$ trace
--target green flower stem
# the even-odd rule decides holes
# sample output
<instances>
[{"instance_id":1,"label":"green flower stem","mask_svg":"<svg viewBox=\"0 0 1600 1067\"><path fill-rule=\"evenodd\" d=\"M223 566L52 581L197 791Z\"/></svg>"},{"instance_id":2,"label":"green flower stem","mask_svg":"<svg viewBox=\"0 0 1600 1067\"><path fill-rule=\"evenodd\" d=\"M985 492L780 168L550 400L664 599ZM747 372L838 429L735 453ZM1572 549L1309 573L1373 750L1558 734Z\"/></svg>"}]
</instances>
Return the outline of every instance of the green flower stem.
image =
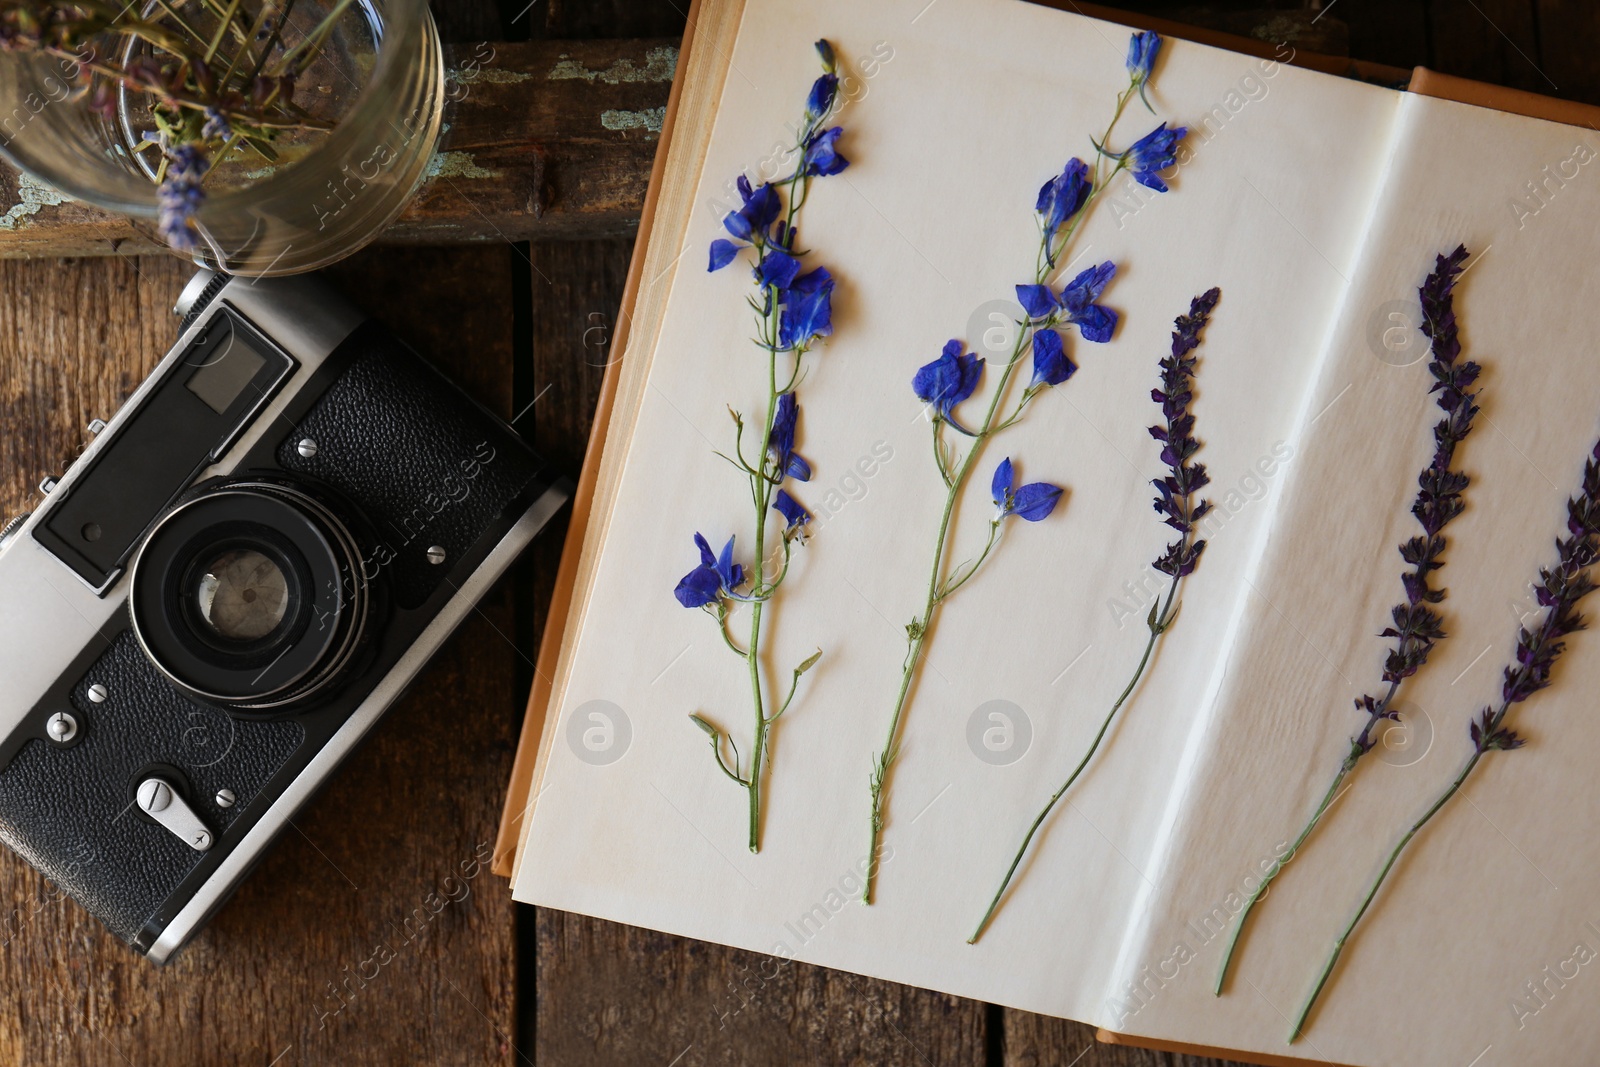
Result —
<instances>
[{"instance_id":1,"label":"green flower stem","mask_svg":"<svg viewBox=\"0 0 1600 1067\"><path fill-rule=\"evenodd\" d=\"M908 627L908 650L884 746L875 758L870 779L870 845L862 898L864 905L873 903L887 800L889 773L898 755L899 739L911 688L939 604L973 576L994 545L994 530L988 548L970 570L949 588L941 591L941 579L953 514L969 476L988 438L1014 424L1031 397L1026 396L1010 418L996 422L1013 377L1034 334L1039 328L1054 327L1054 322L1024 322L983 419L962 462L952 476L941 452L939 433L942 420L936 415L933 420L936 460L948 492L941 515L923 611ZM1090 192L1076 215L1054 242L1042 239L1036 259L1035 284L1043 284L1057 272L1059 262L1106 185L1126 165L1123 159L1102 179L1101 170L1103 151L1096 152ZM1131 86L1119 94L1113 116L1096 149L1103 149L1136 88Z\"/></svg>"},{"instance_id":2,"label":"green flower stem","mask_svg":"<svg viewBox=\"0 0 1600 1067\"><path fill-rule=\"evenodd\" d=\"M1332 951L1323 968L1315 986L1296 1019L1287 1042L1292 1044L1301 1036L1306 1019L1326 985L1347 941L1375 898L1381 886L1405 848L1416 835L1458 791L1484 755L1484 751L1476 749L1456 778L1420 819L1415 822L1394 848L1356 913L1335 942ZM1496 725L1504 716L1508 706L1503 704L1495 719Z\"/></svg>"},{"instance_id":3,"label":"green flower stem","mask_svg":"<svg viewBox=\"0 0 1600 1067\"><path fill-rule=\"evenodd\" d=\"M1221 995L1242 932L1254 908L1266 896L1271 885L1284 868L1297 854L1338 796L1344 783L1368 750L1364 742L1371 725L1387 711L1399 687L1399 682L1392 682L1388 691L1369 719L1368 727L1358 739L1352 741L1350 751L1342 762L1325 795L1285 856L1277 860L1250 897L1237 919L1220 964L1214 988L1214 995Z\"/></svg>"},{"instance_id":4,"label":"green flower stem","mask_svg":"<svg viewBox=\"0 0 1600 1067\"><path fill-rule=\"evenodd\" d=\"M1150 635L1135 672L1111 708L1082 758L1063 784L1049 799L1028 830L991 902L968 942L974 945L991 922L1012 879L1037 832L1061 798L1076 781L1095 754L1116 716L1137 686L1151 660L1159 638L1170 626L1175 615L1172 610L1181 582L1181 577L1174 577L1159 613L1152 611L1149 625Z\"/></svg>"},{"instance_id":5,"label":"green flower stem","mask_svg":"<svg viewBox=\"0 0 1600 1067\"><path fill-rule=\"evenodd\" d=\"M985 416L965 457L950 480L935 543L934 561L930 573L923 611L908 628L908 651L888 732L883 748L876 758L870 783L871 806L868 863L862 898L863 903L872 905L884 818L889 771L898 754L898 740L910 690L938 606L941 602L940 579L954 510L971 471L981 453L1026 344L1031 336L1030 330L1023 329L1019 336Z\"/></svg>"},{"instance_id":6,"label":"green flower stem","mask_svg":"<svg viewBox=\"0 0 1600 1067\"><path fill-rule=\"evenodd\" d=\"M748 793L748 847L753 854L760 851L762 806L762 785L770 727L790 702L786 699L778 713L768 717L763 691L760 651L761 628L765 605L787 575L789 554L786 540L784 567L770 583L766 578L766 531L774 491L782 478L782 470L768 470L773 463L767 443L781 392L778 381L779 335L781 312L777 287L767 287L762 339L768 354L768 394L759 468L749 476L755 514L755 529L750 636L744 652L751 686L754 722L751 767L743 783ZM810 183L798 166L786 184L785 232L792 232L795 216L804 201ZM785 388L795 384L806 348L794 350L794 363Z\"/></svg>"}]
</instances>

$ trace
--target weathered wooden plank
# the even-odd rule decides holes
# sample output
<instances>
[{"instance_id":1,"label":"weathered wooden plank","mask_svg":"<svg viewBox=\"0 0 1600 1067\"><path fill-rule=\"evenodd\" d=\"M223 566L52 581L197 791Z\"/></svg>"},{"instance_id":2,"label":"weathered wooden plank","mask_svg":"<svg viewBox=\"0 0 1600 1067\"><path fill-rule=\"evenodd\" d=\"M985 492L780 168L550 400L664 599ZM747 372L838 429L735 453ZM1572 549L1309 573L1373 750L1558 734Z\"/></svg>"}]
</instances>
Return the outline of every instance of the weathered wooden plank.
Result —
<instances>
[{"instance_id":1,"label":"weathered wooden plank","mask_svg":"<svg viewBox=\"0 0 1600 1067\"><path fill-rule=\"evenodd\" d=\"M1084 1024L1016 1011L1008 1011L1005 1016L1002 1067L1133 1067L1245 1067L1230 1061L1153 1051L1134 1047L1099 1043L1095 1039L1095 1029Z\"/></svg>"},{"instance_id":2,"label":"weathered wooden plank","mask_svg":"<svg viewBox=\"0 0 1600 1067\"><path fill-rule=\"evenodd\" d=\"M1431 67L1445 73L1542 93L1558 93L1556 84L1543 71L1536 28L1535 0L1435 0L1428 12L1432 43Z\"/></svg>"},{"instance_id":3,"label":"weathered wooden plank","mask_svg":"<svg viewBox=\"0 0 1600 1067\"><path fill-rule=\"evenodd\" d=\"M516 10L512 12L513 25L528 25L531 37L571 39L631 37L682 37L690 4L687 0L533 0L508 0Z\"/></svg>"},{"instance_id":4,"label":"weathered wooden plank","mask_svg":"<svg viewBox=\"0 0 1600 1067\"><path fill-rule=\"evenodd\" d=\"M309 807L205 933L163 971L143 962L11 853L0 850L0 1005L0 1060L7 1063L175 1065L241 1063L387 1065L399 1063L481 1064L522 1062L513 1047L513 909L507 888L480 863L492 841L511 750L513 650L498 634L513 632L505 595L493 596ZM16 512L38 501L33 483L79 446L89 417L108 415L146 375L174 336L169 308L189 271L174 258L9 262L0 268L0 509ZM504 411L510 394L509 253L505 249L401 250L360 254L335 272L351 294L393 325L484 402Z\"/></svg>"},{"instance_id":5,"label":"weathered wooden plank","mask_svg":"<svg viewBox=\"0 0 1600 1067\"><path fill-rule=\"evenodd\" d=\"M538 237L585 237L627 235L636 226L676 60L676 42L670 38L650 40L457 44L447 47L447 130L431 172L415 200L381 239L388 244L502 242ZM147 226L70 200L8 166L0 167L0 257L79 256L158 251Z\"/></svg>"},{"instance_id":6,"label":"weathered wooden plank","mask_svg":"<svg viewBox=\"0 0 1600 1067\"><path fill-rule=\"evenodd\" d=\"M1600 39L1600 6L1584 0L1537 0L1540 66L1556 87L1545 89L1551 94L1588 103L1600 103L1600 64L1595 63L1595 42Z\"/></svg>"},{"instance_id":7,"label":"weathered wooden plank","mask_svg":"<svg viewBox=\"0 0 1600 1067\"><path fill-rule=\"evenodd\" d=\"M1354 58L1404 68L1410 68L1428 62L1428 27L1425 3L1421 0L1312 0L1310 5L1322 19L1337 18L1348 26L1350 55Z\"/></svg>"},{"instance_id":8,"label":"weathered wooden plank","mask_svg":"<svg viewBox=\"0 0 1600 1067\"><path fill-rule=\"evenodd\" d=\"M541 910L538 925L540 958L536 1058L539 1065L600 1064L699 1067L714 1065L778 1067L824 1064L924 1067L928 1064L974 1067L985 1063L985 1015L982 1004L755 953L743 952L560 912Z\"/></svg>"}]
</instances>

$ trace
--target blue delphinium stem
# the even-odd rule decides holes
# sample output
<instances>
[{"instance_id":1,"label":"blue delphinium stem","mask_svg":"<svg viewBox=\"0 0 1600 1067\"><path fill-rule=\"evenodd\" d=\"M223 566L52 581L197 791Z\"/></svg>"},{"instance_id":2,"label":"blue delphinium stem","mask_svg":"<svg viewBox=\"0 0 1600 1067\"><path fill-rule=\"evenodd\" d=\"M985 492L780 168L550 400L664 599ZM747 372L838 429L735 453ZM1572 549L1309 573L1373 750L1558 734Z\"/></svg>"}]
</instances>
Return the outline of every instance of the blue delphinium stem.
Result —
<instances>
[{"instance_id":1,"label":"blue delphinium stem","mask_svg":"<svg viewBox=\"0 0 1600 1067\"><path fill-rule=\"evenodd\" d=\"M837 98L838 83L831 46L817 42L825 73L813 85L793 151L794 171L786 177L754 188L744 177L738 181L743 206L726 217L723 224L734 240L719 239L710 246L710 270L717 271L734 261L745 248L753 251L757 294L748 300L758 319L757 346L766 356L766 399L759 459L753 464L744 452L744 418L730 410L735 426L735 454L723 456L747 477L754 516L754 565L748 573L732 560L733 540L719 559L702 536L696 535L703 563L680 582L675 594L684 607L701 608L713 616L725 645L744 662L750 685L753 720L750 755L743 760L733 737L698 713L689 717L707 735L718 769L747 792L748 848L757 853L762 837L762 793L774 723L790 708L801 677L821 659L820 650L793 669L786 696L765 692L762 657L763 620L768 606L787 577L794 543L803 541L811 515L785 489L786 480L809 481L812 469L794 448L799 408L795 393L808 351L831 331L832 278L824 267L802 274L796 224L813 178L838 173L849 164L837 151L838 127L823 129ZM769 523L772 510L782 516L781 559L775 574L768 576ZM729 629L730 614L738 604L748 605L750 616L747 644L740 648ZM724 755L724 741L732 753L732 766Z\"/></svg>"},{"instance_id":2,"label":"blue delphinium stem","mask_svg":"<svg viewBox=\"0 0 1600 1067\"><path fill-rule=\"evenodd\" d=\"M1111 121L1096 143L1093 168L1076 159L1041 191L1037 207L1041 232L1032 284L1017 288L1026 315L1015 343L988 400L983 419L971 428L956 419L953 408L976 391L985 361L967 353L959 340L951 340L941 357L920 370L913 384L919 397L930 405L935 460L946 494L935 536L932 563L920 612L907 625L907 653L884 744L875 757L870 774L870 845L862 901L873 904L891 771L896 760L909 699L939 606L977 574L999 541L1007 515L1034 522L1048 515L1062 491L1040 482L1017 489L995 487L999 515L991 521L986 546L978 558L958 565L950 576L944 577L954 512L987 441L1018 422L1033 399L1046 388L1062 383L1077 369L1063 349L1059 330L1072 323L1087 340L1108 341L1116 323L1115 313L1094 303L1116 270L1109 262L1084 270L1059 293L1050 285L1092 204L1116 174L1130 168L1139 180L1165 187L1153 171L1172 164L1171 149L1186 130L1168 130L1154 150L1136 145L1119 154L1106 147L1129 101L1144 89L1161 42L1154 34L1129 51L1129 85L1118 94ZM1008 415L1001 417L1015 375L1031 345L1035 375ZM953 457L943 437L944 426L971 439L964 457ZM1009 477L1010 459L1002 466Z\"/></svg>"},{"instance_id":3,"label":"blue delphinium stem","mask_svg":"<svg viewBox=\"0 0 1600 1067\"><path fill-rule=\"evenodd\" d=\"M1546 613L1537 630L1519 627L1515 661L1504 669L1499 707L1485 707L1468 728L1472 750L1460 773L1398 841L1356 911L1337 939L1287 1039L1291 1044L1302 1034L1305 1022L1329 980L1345 946L1406 846L1460 789L1487 753L1520 749L1526 740L1503 724L1511 710L1551 684L1551 669L1565 648L1565 637L1588 626L1577 605L1596 588L1591 569L1600 561L1600 443L1596 444L1587 458L1580 493L1567 501L1567 537L1556 542L1557 558L1555 566L1541 570L1536 596Z\"/></svg>"},{"instance_id":4,"label":"blue delphinium stem","mask_svg":"<svg viewBox=\"0 0 1600 1067\"><path fill-rule=\"evenodd\" d=\"M1095 755L1111 725L1142 679L1162 635L1169 631L1177 617L1176 604L1182 581L1195 569L1207 543L1196 539L1197 523L1211 510L1208 501L1193 502L1193 494L1210 482L1203 464L1189 462L1200 445L1192 436L1194 417L1188 410L1192 395L1191 382L1195 367L1194 352L1221 293L1214 288L1193 300L1188 315L1177 319L1171 355L1162 361L1162 387L1154 393L1166 416L1166 426L1151 427L1151 434L1163 443L1163 458L1172 472L1157 481L1156 508L1180 536L1153 565L1171 577L1164 599L1153 605L1147 619L1148 639L1131 678L1113 703L1079 762L1047 802L1029 827L987 909L967 943L975 943L989 926L1037 832Z\"/></svg>"},{"instance_id":5,"label":"blue delphinium stem","mask_svg":"<svg viewBox=\"0 0 1600 1067\"><path fill-rule=\"evenodd\" d=\"M1394 626L1380 634L1395 641L1385 660L1380 697L1365 695L1355 703L1368 717L1348 749L1325 794L1287 852L1270 867L1238 915L1218 969L1213 994L1221 995L1245 924L1278 875L1310 837L1361 760L1377 743L1372 733L1379 723L1399 719L1393 705L1403 681L1420 671L1437 643L1445 637L1439 616L1429 605L1443 601L1447 590L1431 586L1431 574L1443 567L1444 527L1463 510L1469 476L1453 467L1457 446L1469 435L1478 408L1472 387L1481 372L1476 362L1460 361L1461 347L1453 302L1454 288L1469 255L1462 245L1449 254L1437 256L1435 268L1419 290L1424 333L1432 343L1430 369L1437 406L1446 413L1434 428L1435 454L1419 478L1419 490L1412 509L1424 533L1400 546L1402 558L1412 569L1401 576L1407 600L1393 609Z\"/></svg>"}]
</instances>

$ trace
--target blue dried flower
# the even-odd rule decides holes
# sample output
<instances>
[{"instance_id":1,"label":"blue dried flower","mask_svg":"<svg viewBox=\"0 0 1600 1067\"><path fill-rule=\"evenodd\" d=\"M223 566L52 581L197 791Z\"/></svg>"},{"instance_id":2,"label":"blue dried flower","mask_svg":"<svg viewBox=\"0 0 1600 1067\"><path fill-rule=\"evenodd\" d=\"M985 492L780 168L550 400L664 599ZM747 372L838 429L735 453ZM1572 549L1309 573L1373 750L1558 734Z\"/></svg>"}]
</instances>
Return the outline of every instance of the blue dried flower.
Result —
<instances>
[{"instance_id":1,"label":"blue dried flower","mask_svg":"<svg viewBox=\"0 0 1600 1067\"><path fill-rule=\"evenodd\" d=\"M780 290L788 289L798 275L801 265L799 259L780 249L769 249L762 257L755 271L755 277L763 287L775 287Z\"/></svg>"},{"instance_id":2,"label":"blue dried flower","mask_svg":"<svg viewBox=\"0 0 1600 1067\"><path fill-rule=\"evenodd\" d=\"M726 239L716 239L710 244L708 272L715 272L727 266L736 257L742 246Z\"/></svg>"},{"instance_id":3,"label":"blue dried flower","mask_svg":"<svg viewBox=\"0 0 1600 1067\"><path fill-rule=\"evenodd\" d=\"M985 360L975 355L963 354L964 346L959 339L952 339L944 346L941 356L918 370L914 376L912 386L917 397L934 407L936 415L961 432L971 436L971 432L962 427L952 416L953 408L973 394L981 378Z\"/></svg>"},{"instance_id":4,"label":"blue dried flower","mask_svg":"<svg viewBox=\"0 0 1600 1067\"><path fill-rule=\"evenodd\" d=\"M1036 206L1044 233L1044 243L1050 262L1054 263L1054 240L1061 227L1081 210L1092 191L1087 165L1080 159L1074 157L1066 166L1062 173L1044 184L1040 190Z\"/></svg>"},{"instance_id":5,"label":"blue dried flower","mask_svg":"<svg viewBox=\"0 0 1600 1067\"><path fill-rule=\"evenodd\" d=\"M794 279L784 295L784 304L779 326L779 348L784 351L810 347L818 338L832 336L831 297L836 283L826 267L819 267Z\"/></svg>"},{"instance_id":6,"label":"blue dried flower","mask_svg":"<svg viewBox=\"0 0 1600 1067\"><path fill-rule=\"evenodd\" d=\"M698 531L694 536L694 541L700 552L701 564L681 579L674 591L675 596L685 608L698 608L707 606L724 596L737 597L735 590L744 582L744 569L732 560L734 539L730 537L719 556L714 557L705 538Z\"/></svg>"},{"instance_id":7,"label":"blue dried flower","mask_svg":"<svg viewBox=\"0 0 1600 1067\"><path fill-rule=\"evenodd\" d=\"M838 153L836 143L843 131L841 127L834 127L815 133L806 139L800 169L802 174L810 176L829 176L837 174L849 166L849 160Z\"/></svg>"},{"instance_id":8,"label":"blue dried flower","mask_svg":"<svg viewBox=\"0 0 1600 1067\"><path fill-rule=\"evenodd\" d=\"M806 108L808 118L814 120L821 119L830 113L835 102L839 83L838 75L826 72L815 81L809 93Z\"/></svg>"},{"instance_id":9,"label":"blue dried flower","mask_svg":"<svg viewBox=\"0 0 1600 1067\"><path fill-rule=\"evenodd\" d=\"M1086 340L1102 344L1111 338L1118 320L1116 312L1095 303L1116 273L1116 265L1108 261L1087 269L1079 274L1058 295L1047 284L1016 285L1017 298L1033 323L1052 320L1075 323Z\"/></svg>"},{"instance_id":10,"label":"blue dried flower","mask_svg":"<svg viewBox=\"0 0 1600 1067\"><path fill-rule=\"evenodd\" d=\"M1050 328L1041 328L1035 332L1032 343L1033 359L1033 370L1032 387L1058 385L1068 380L1077 369L1077 365L1066 355L1062 338L1059 332Z\"/></svg>"},{"instance_id":11,"label":"blue dried flower","mask_svg":"<svg viewBox=\"0 0 1600 1067\"><path fill-rule=\"evenodd\" d=\"M1041 482L1027 484L1012 490L1014 475L1012 460L1008 457L997 466L991 485L993 499L1002 517L1013 515L1030 522L1041 521L1053 512L1063 492L1060 487Z\"/></svg>"},{"instance_id":12,"label":"blue dried flower","mask_svg":"<svg viewBox=\"0 0 1600 1067\"><path fill-rule=\"evenodd\" d=\"M1142 86L1149 81L1153 67L1162 44L1162 38L1152 30L1132 33L1129 43L1126 60L1126 66L1133 84Z\"/></svg>"},{"instance_id":13,"label":"blue dried flower","mask_svg":"<svg viewBox=\"0 0 1600 1067\"><path fill-rule=\"evenodd\" d=\"M778 489L772 507L783 515L787 530L796 530L810 522L812 518L811 514L790 495L784 489Z\"/></svg>"},{"instance_id":14,"label":"blue dried flower","mask_svg":"<svg viewBox=\"0 0 1600 1067\"><path fill-rule=\"evenodd\" d=\"M1186 127L1168 128L1165 122L1135 143L1122 155L1132 176L1139 183L1158 192L1167 192L1169 188L1158 172L1170 168L1176 161L1176 146L1188 132Z\"/></svg>"},{"instance_id":15,"label":"blue dried flower","mask_svg":"<svg viewBox=\"0 0 1600 1067\"><path fill-rule=\"evenodd\" d=\"M165 176L158 190L158 232L171 249L184 252L194 251L197 243L193 220L206 196L200 182L210 165L203 154L195 145L183 144L167 150L168 162Z\"/></svg>"},{"instance_id":16,"label":"blue dried flower","mask_svg":"<svg viewBox=\"0 0 1600 1067\"><path fill-rule=\"evenodd\" d=\"M794 445L798 416L798 406L794 392L784 392L779 398L768 440L768 447L774 459L776 468L783 476L802 481L809 481L812 473L809 463L794 450Z\"/></svg>"},{"instance_id":17,"label":"blue dried flower","mask_svg":"<svg viewBox=\"0 0 1600 1067\"><path fill-rule=\"evenodd\" d=\"M741 208L726 215L723 221L724 228L738 241L719 239L711 244L709 271L716 271L728 265L735 257L740 249L758 241L765 241L769 230L783 208L776 188L767 183L753 189L746 176L740 175L736 183L742 202Z\"/></svg>"}]
</instances>

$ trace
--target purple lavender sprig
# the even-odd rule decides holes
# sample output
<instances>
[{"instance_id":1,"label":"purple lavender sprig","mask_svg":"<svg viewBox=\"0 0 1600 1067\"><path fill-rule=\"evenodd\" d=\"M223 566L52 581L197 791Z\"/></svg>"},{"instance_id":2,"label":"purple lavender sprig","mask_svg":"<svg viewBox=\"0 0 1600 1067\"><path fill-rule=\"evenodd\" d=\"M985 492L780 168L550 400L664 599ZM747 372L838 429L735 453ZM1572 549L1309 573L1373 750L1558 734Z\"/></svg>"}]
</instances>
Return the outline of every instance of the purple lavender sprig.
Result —
<instances>
[{"instance_id":1,"label":"purple lavender sprig","mask_svg":"<svg viewBox=\"0 0 1600 1067\"><path fill-rule=\"evenodd\" d=\"M1273 864L1237 918L1218 972L1213 993L1221 995L1244 926L1282 869L1308 839L1363 756L1376 745L1375 729L1382 722L1400 719L1393 705L1402 683L1424 667L1436 645L1446 637L1441 616L1432 606L1444 601L1447 590L1432 585L1432 576L1444 566L1445 527L1465 510L1464 495L1471 477L1453 466L1457 448L1470 433L1478 408L1473 388L1482 370L1476 362L1460 360L1462 350L1453 300L1454 290L1469 254L1464 246L1458 246L1453 252L1436 256L1435 268L1419 289L1423 333L1432 341L1429 371L1435 382L1430 390L1444 415L1433 428L1435 450L1429 464L1418 476L1418 491L1411 509L1423 532L1398 546L1401 558L1410 569L1401 574L1405 599L1391 610L1392 624L1378 636L1394 639L1381 671L1384 690L1357 698L1354 706L1368 716L1360 732L1356 735L1322 799L1287 854Z\"/></svg>"},{"instance_id":2,"label":"purple lavender sprig","mask_svg":"<svg viewBox=\"0 0 1600 1067\"><path fill-rule=\"evenodd\" d=\"M1546 609L1538 629L1519 628L1515 663L1504 668L1501 708L1493 711L1487 706L1469 729L1477 756L1493 750L1509 750L1521 747L1526 740L1502 725L1510 710L1550 684L1552 667L1565 648L1565 637L1587 628L1587 619L1577 611L1579 603L1596 589L1591 569L1600 559L1600 442L1586 461L1581 492L1568 500L1568 537L1556 541L1557 561L1553 567L1540 569L1540 582L1535 588L1537 602Z\"/></svg>"},{"instance_id":3,"label":"purple lavender sprig","mask_svg":"<svg viewBox=\"0 0 1600 1067\"><path fill-rule=\"evenodd\" d=\"M193 251L197 245L194 221L205 195L201 185L202 178L209 168L209 162L200 148L192 144L180 144L168 150L165 176L158 189L158 230L162 238L172 250L184 252Z\"/></svg>"},{"instance_id":4,"label":"purple lavender sprig","mask_svg":"<svg viewBox=\"0 0 1600 1067\"><path fill-rule=\"evenodd\" d=\"M1398 841L1356 912L1338 939L1288 1037L1291 1044L1302 1032L1305 1021L1327 983L1345 945L1407 845L1456 793L1488 753L1519 749L1527 740L1504 725L1509 712L1552 683L1551 671L1566 647L1565 637L1587 628L1587 621L1578 611L1578 604L1596 589L1592 568L1600 561L1600 441L1586 457L1581 490L1567 502L1567 537L1556 540L1557 560L1553 567L1541 569L1536 598L1545 611L1537 628L1519 627L1514 662L1504 669L1500 705L1494 709L1486 706L1468 728L1473 751L1457 777Z\"/></svg>"},{"instance_id":5,"label":"purple lavender sprig","mask_svg":"<svg viewBox=\"0 0 1600 1067\"><path fill-rule=\"evenodd\" d=\"M1203 464L1190 462L1200 444L1192 434L1195 419L1189 408L1193 398L1192 383L1197 359L1193 354L1200 342L1200 335L1221 294L1216 287L1193 300L1189 314L1176 319L1171 354L1161 361L1162 384L1151 396L1161 407L1167 423L1148 428L1151 435L1162 444L1161 458L1171 472L1153 483L1159 492L1153 506L1180 535L1152 565L1159 571L1177 579L1193 572L1207 542L1193 538L1197 523L1211 510L1210 502L1193 503L1193 494L1211 482Z\"/></svg>"},{"instance_id":6,"label":"purple lavender sprig","mask_svg":"<svg viewBox=\"0 0 1600 1067\"><path fill-rule=\"evenodd\" d=\"M1147 622L1150 636L1134 673L1108 713L1085 753L1059 789L1051 796L1028 829L1006 873L968 943L975 943L989 926L1034 837L1061 798L1077 780L1099 748L1114 719L1137 686L1152 659L1158 640L1171 628L1177 615L1176 600L1180 585L1195 569L1207 542L1195 538L1198 521L1212 508L1208 501L1195 502L1193 495L1210 482L1203 464L1191 462L1201 443L1193 436L1195 417L1190 410L1200 337L1220 297L1220 289L1213 288L1192 300L1188 314L1176 318L1170 355L1161 359L1161 385L1152 391L1152 398L1161 408L1166 423L1150 427L1148 432L1162 445L1161 458L1170 473L1152 482L1157 490L1155 509L1180 535L1152 564L1172 579L1164 600L1153 603Z\"/></svg>"}]
</instances>

